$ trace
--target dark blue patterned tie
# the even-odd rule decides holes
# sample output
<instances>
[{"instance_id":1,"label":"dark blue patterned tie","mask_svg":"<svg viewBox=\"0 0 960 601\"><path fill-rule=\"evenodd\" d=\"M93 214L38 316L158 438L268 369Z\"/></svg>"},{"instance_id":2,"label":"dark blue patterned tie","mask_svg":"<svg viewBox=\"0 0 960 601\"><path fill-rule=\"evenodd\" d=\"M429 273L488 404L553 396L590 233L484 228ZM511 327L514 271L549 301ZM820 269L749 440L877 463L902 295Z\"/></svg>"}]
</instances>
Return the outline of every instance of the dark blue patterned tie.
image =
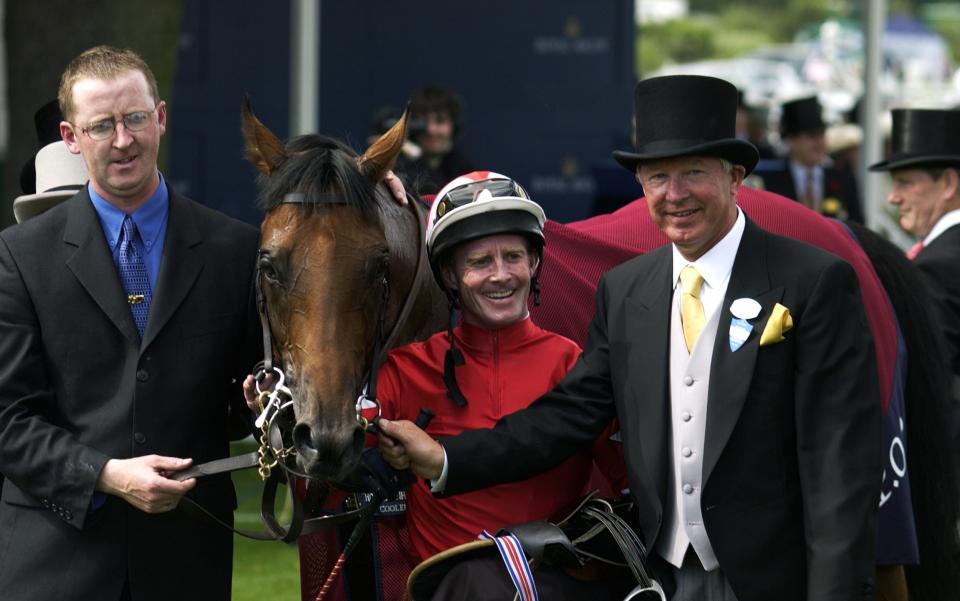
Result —
<instances>
[{"instance_id":1,"label":"dark blue patterned tie","mask_svg":"<svg viewBox=\"0 0 960 601\"><path fill-rule=\"evenodd\" d=\"M124 290L138 331L142 337L146 325L152 294L145 264L134 243L139 236L137 228L131 217L126 215L123 222L119 250L119 271Z\"/></svg>"}]
</instances>

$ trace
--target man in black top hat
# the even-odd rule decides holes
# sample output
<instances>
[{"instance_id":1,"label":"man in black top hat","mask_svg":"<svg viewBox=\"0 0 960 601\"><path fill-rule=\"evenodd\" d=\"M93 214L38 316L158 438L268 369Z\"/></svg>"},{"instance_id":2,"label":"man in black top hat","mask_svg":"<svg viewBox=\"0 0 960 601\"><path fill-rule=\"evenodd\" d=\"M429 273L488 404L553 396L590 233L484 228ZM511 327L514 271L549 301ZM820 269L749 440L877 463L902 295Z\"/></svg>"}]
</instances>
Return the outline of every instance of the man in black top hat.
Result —
<instances>
[{"instance_id":1,"label":"man in black top hat","mask_svg":"<svg viewBox=\"0 0 960 601\"><path fill-rule=\"evenodd\" d=\"M798 201L826 216L848 219L862 223L863 217L856 180L852 172L836 169L829 160L825 132L826 127L822 117L822 108L816 96L786 102L782 107L781 124L781 136L789 150L781 168L764 174L763 183L765 189Z\"/></svg>"},{"instance_id":2,"label":"man in black top hat","mask_svg":"<svg viewBox=\"0 0 960 601\"><path fill-rule=\"evenodd\" d=\"M891 188L887 201L899 209L899 222L902 228L918 238L917 242L907 253L924 276L939 303L941 322L952 357L955 397L960 397L960 268L960 139L960 110L898 109L893 111L891 158L870 166L870 171L885 171L891 174ZM960 437L960 425L955 425L955 436Z\"/></svg>"},{"instance_id":3,"label":"man in black top hat","mask_svg":"<svg viewBox=\"0 0 960 601\"><path fill-rule=\"evenodd\" d=\"M632 496L639 510L638 532L667 587L676 584L673 600L806 601L872 599L880 465L880 405L873 348L852 266L820 249L761 230L735 204L736 189L759 161L755 147L734 137L735 87L710 77L674 76L643 80L636 86L636 152L614 152L617 162L635 174L645 190L650 216L672 243L616 267L602 277L585 351L564 380L530 407L503 418L494 429L471 431L435 442L408 422L381 422L383 453L397 467L411 467L418 475L436 480L434 489L448 495L529 476L558 463L595 437L612 417L619 417Z\"/></svg>"}]
</instances>

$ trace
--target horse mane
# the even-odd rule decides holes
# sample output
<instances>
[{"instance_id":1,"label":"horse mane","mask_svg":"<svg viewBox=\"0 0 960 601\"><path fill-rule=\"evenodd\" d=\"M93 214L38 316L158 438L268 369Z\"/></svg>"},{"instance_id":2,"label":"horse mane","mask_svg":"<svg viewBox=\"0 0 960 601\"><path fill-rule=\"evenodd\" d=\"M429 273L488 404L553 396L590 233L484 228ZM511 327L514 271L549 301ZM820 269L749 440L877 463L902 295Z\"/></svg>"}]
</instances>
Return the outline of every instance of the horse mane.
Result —
<instances>
[{"instance_id":1,"label":"horse mane","mask_svg":"<svg viewBox=\"0 0 960 601\"><path fill-rule=\"evenodd\" d=\"M271 176L260 175L258 179L260 190L258 206L267 213L283 202L284 194L292 192L304 193L309 201L304 205L314 209L322 204L323 194L337 194L347 206L358 209L365 218L373 218L379 206L375 184L360 173L356 165L357 153L345 144L335 139L317 134L294 137L286 146L289 157Z\"/></svg>"},{"instance_id":2,"label":"horse mane","mask_svg":"<svg viewBox=\"0 0 960 601\"><path fill-rule=\"evenodd\" d=\"M908 353L905 402L908 447L907 460L920 556L920 566L904 566L911 598L926 600L954 599L960 587L960 538L956 529L960 512L960 486L958 482L958 464L946 425L951 422L951 371L945 345L932 315L933 297L919 272L897 247L876 233L859 224L847 221L848 225L860 241L893 305Z\"/></svg>"}]
</instances>

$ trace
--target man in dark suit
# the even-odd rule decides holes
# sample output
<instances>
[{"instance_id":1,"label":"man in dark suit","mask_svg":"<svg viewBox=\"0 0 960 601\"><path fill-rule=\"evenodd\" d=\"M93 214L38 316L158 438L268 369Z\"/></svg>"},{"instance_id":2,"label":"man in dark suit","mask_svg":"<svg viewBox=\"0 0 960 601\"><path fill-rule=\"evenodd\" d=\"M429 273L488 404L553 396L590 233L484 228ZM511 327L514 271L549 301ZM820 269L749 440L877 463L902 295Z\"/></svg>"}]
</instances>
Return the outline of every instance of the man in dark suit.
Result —
<instances>
[{"instance_id":1,"label":"man in dark suit","mask_svg":"<svg viewBox=\"0 0 960 601\"><path fill-rule=\"evenodd\" d=\"M960 398L960 268L960 138L960 110L898 109L892 112L893 120L890 159L871 165L870 170L890 172L891 188L887 201L899 209L899 222L901 227L919 239L907 253L923 275L938 303L940 321L951 356L955 400ZM954 417L952 426L955 440L960 441L960 419Z\"/></svg>"},{"instance_id":2,"label":"man in dark suit","mask_svg":"<svg viewBox=\"0 0 960 601\"><path fill-rule=\"evenodd\" d=\"M259 327L251 294L258 237L256 230L170 191L156 167L157 152L166 124L166 110L149 67L134 52L101 46L88 50L72 61L62 76L59 100L65 120L59 126L69 151L83 155L90 182L70 200L0 234L0 471L7 476L0 503L0 593L5 600L48 599L78 600L230 599L233 534L213 523L175 510L185 494L228 522L237 501L227 476L177 482L168 476L192 464L227 456L229 436L243 434L247 413L239 383L256 358Z\"/></svg>"},{"instance_id":3,"label":"man in dark suit","mask_svg":"<svg viewBox=\"0 0 960 601\"><path fill-rule=\"evenodd\" d=\"M733 138L736 88L720 79L676 75L642 81L636 86L636 113L658 118L637 118L637 152L616 152L615 159L637 175L645 191L651 218L673 243L627 262L604 275L598 286L596 311L583 355L559 386L529 407L500 421L495 429L471 431L436 443L408 422L381 423L383 451L392 463L432 480L437 493L452 494L530 475L557 463L596 436L612 417L619 417L631 491L639 511L639 533L676 600L802 601L872 599L880 465L880 403L872 341L865 319L856 277L850 265L814 247L760 230L735 204L735 191L759 159L753 145Z\"/></svg>"},{"instance_id":4,"label":"man in dark suit","mask_svg":"<svg viewBox=\"0 0 960 601\"><path fill-rule=\"evenodd\" d=\"M863 214L856 180L852 172L836 168L828 158L822 107L815 96L785 103L782 108L781 123L781 136L789 149L787 157L774 169L762 173L763 188L767 190L800 202L826 216L863 222Z\"/></svg>"}]
</instances>

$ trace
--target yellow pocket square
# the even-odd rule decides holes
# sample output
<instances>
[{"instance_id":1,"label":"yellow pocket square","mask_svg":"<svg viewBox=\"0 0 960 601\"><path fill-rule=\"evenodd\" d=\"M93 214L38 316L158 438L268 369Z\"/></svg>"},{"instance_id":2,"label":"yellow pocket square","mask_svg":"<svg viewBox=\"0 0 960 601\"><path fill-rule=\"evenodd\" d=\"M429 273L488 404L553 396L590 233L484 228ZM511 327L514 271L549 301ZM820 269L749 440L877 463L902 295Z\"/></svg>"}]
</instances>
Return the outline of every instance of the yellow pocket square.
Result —
<instances>
[{"instance_id":1,"label":"yellow pocket square","mask_svg":"<svg viewBox=\"0 0 960 601\"><path fill-rule=\"evenodd\" d=\"M759 345L762 346L775 343L784 340L783 334L784 334L793 328L793 322L788 309L777 302L774 307L761 335Z\"/></svg>"}]
</instances>

